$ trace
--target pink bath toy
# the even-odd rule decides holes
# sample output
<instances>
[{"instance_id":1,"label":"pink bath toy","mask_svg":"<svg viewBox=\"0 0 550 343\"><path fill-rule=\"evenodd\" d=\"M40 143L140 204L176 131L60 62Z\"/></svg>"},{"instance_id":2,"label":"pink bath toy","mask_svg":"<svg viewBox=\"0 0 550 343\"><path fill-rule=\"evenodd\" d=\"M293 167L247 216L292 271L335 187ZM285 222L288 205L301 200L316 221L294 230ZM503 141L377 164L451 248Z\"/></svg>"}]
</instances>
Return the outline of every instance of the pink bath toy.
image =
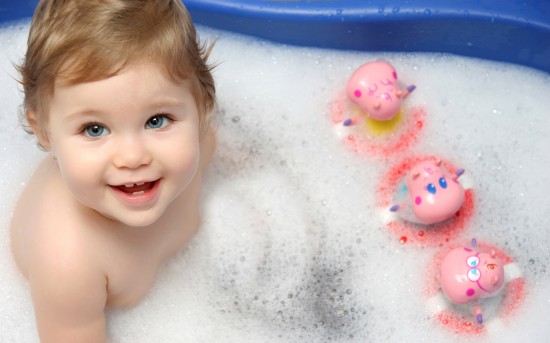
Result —
<instances>
[{"instance_id":1,"label":"pink bath toy","mask_svg":"<svg viewBox=\"0 0 550 343\"><path fill-rule=\"evenodd\" d=\"M395 117L400 111L402 100L406 98L416 87L412 85L403 90L399 90L397 73L393 67L388 62L382 61L377 61L361 65L352 75L347 84L347 96L353 102L363 111L366 116L379 121L386 121ZM344 120L344 126L352 125L358 118Z\"/></svg>"},{"instance_id":2,"label":"pink bath toy","mask_svg":"<svg viewBox=\"0 0 550 343\"><path fill-rule=\"evenodd\" d=\"M427 274L425 291L427 296L426 307L426 313L431 316L444 327L457 334L464 335L491 335L501 326L511 322L526 298L527 292L527 283L519 264L515 262L513 258L497 246L472 239L471 244L452 244L443 248L435 255L427 269ZM482 306L487 306L487 311L482 310ZM486 299L493 296L495 299Z\"/></svg>"},{"instance_id":3,"label":"pink bath toy","mask_svg":"<svg viewBox=\"0 0 550 343\"><path fill-rule=\"evenodd\" d=\"M409 171L405 178L404 186L397 195L398 203L390 208L390 211L396 212L404 219L412 222L429 225L444 221L454 216L461 207L465 199L465 192L463 186L458 182L458 178L464 173L463 169L458 170L455 176L450 174L442 164L442 160L426 160L418 163Z\"/></svg>"},{"instance_id":4,"label":"pink bath toy","mask_svg":"<svg viewBox=\"0 0 550 343\"><path fill-rule=\"evenodd\" d=\"M457 304L467 304L483 298L493 296L499 293L503 287L505 282L504 271L504 264L501 260L497 258L495 250L489 252L478 251L465 247L458 247L451 250L442 260L440 271L440 282L442 291L451 302ZM476 305L473 310L475 316L478 323L483 323L483 318L482 311L480 306Z\"/></svg>"}]
</instances>

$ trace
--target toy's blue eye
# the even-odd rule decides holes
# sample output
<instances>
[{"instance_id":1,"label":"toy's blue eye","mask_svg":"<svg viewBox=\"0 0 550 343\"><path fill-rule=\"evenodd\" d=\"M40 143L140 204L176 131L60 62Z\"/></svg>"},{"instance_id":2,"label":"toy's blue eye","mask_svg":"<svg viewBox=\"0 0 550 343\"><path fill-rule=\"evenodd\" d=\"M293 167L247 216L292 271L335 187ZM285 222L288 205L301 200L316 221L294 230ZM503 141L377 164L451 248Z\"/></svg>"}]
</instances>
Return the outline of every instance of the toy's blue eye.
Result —
<instances>
[{"instance_id":1,"label":"toy's blue eye","mask_svg":"<svg viewBox=\"0 0 550 343\"><path fill-rule=\"evenodd\" d=\"M481 276L479 270L474 268L469 270L467 276L469 280L475 282L479 280Z\"/></svg>"},{"instance_id":2,"label":"toy's blue eye","mask_svg":"<svg viewBox=\"0 0 550 343\"><path fill-rule=\"evenodd\" d=\"M436 188L434 184L430 183L427 185L427 189L429 193L434 194L436 193Z\"/></svg>"},{"instance_id":3,"label":"toy's blue eye","mask_svg":"<svg viewBox=\"0 0 550 343\"><path fill-rule=\"evenodd\" d=\"M439 184L443 189L447 188L447 183L446 181L442 176L439 180Z\"/></svg>"},{"instance_id":4,"label":"toy's blue eye","mask_svg":"<svg viewBox=\"0 0 550 343\"><path fill-rule=\"evenodd\" d=\"M479 262L479 258L476 256L472 256L467 259L467 263L469 267L474 267L478 266Z\"/></svg>"},{"instance_id":5,"label":"toy's blue eye","mask_svg":"<svg viewBox=\"0 0 550 343\"><path fill-rule=\"evenodd\" d=\"M84 128L84 134L90 137L95 138L100 137L107 134L109 132L106 128L101 125L97 124L90 124Z\"/></svg>"}]
</instances>

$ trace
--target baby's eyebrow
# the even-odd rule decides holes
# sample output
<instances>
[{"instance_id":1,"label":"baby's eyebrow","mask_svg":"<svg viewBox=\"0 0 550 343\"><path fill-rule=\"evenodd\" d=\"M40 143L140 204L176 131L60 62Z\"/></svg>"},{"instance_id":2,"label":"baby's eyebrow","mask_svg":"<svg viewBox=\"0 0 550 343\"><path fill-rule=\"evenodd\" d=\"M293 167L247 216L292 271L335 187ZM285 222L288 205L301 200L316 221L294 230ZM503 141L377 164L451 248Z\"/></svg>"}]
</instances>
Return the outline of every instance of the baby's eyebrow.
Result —
<instances>
[{"instance_id":1,"label":"baby's eyebrow","mask_svg":"<svg viewBox=\"0 0 550 343\"><path fill-rule=\"evenodd\" d=\"M186 102L179 99L169 98L164 98L152 102L145 106L147 108L153 110L161 108L180 108L186 106ZM76 111L70 114L66 118L66 120L72 120L76 119L80 117L91 116L97 116L103 114L104 112L100 110L96 109L88 108L84 108L84 109Z\"/></svg>"},{"instance_id":2,"label":"baby's eyebrow","mask_svg":"<svg viewBox=\"0 0 550 343\"><path fill-rule=\"evenodd\" d=\"M93 116L97 116L102 114L102 111L91 109L83 109L70 114L64 120L69 121L82 118L83 117Z\"/></svg>"},{"instance_id":3,"label":"baby's eyebrow","mask_svg":"<svg viewBox=\"0 0 550 343\"><path fill-rule=\"evenodd\" d=\"M166 107L181 107L185 106L185 102L178 99L168 98L164 99L161 99L157 101L152 102L150 106L151 107L155 108Z\"/></svg>"}]
</instances>

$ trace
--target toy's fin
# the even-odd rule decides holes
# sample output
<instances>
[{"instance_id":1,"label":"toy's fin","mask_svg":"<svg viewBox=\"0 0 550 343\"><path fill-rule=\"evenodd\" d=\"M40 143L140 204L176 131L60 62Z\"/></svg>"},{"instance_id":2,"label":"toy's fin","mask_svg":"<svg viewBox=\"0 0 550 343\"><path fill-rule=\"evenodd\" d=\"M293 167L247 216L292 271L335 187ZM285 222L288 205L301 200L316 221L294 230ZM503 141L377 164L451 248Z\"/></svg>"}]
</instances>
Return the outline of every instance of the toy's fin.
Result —
<instances>
[{"instance_id":1,"label":"toy's fin","mask_svg":"<svg viewBox=\"0 0 550 343\"><path fill-rule=\"evenodd\" d=\"M398 211L400 206L398 205L400 204L396 204L392 206L391 206L389 210L392 212L394 212Z\"/></svg>"},{"instance_id":2,"label":"toy's fin","mask_svg":"<svg viewBox=\"0 0 550 343\"><path fill-rule=\"evenodd\" d=\"M397 97L404 99L417 88L416 87L415 85L410 85L404 90L399 90L397 93Z\"/></svg>"},{"instance_id":3,"label":"toy's fin","mask_svg":"<svg viewBox=\"0 0 550 343\"><path fill-rule=\"evenodd\" d=\"M349 126L354 125L360 121L362 119L360 115L356 115L343 121L343 125L345 126Z\"/></svg>"}]
</instances>

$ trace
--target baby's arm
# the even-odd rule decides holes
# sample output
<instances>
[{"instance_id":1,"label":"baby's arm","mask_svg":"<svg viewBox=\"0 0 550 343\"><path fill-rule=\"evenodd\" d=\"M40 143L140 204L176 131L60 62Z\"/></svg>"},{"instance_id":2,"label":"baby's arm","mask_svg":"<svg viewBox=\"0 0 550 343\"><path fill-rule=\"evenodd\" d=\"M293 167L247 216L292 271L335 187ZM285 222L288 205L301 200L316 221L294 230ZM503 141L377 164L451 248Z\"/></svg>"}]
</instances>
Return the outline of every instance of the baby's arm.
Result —
<instances>
[{"instance_id":1,"label":"baby's arm","mask_svg":"<svg viewBox=\"0 0 550 343\"><path fill-rule=\"evenodd\" d=\"M59 343L69 342L90 343L103 343L105 339L105 319L104 310L107 298L107 282L104 273L98 268L95 261L77 246L67 250L67 245L61 243L62 247L50 245L34 251L29 271L29 278L39 335L42 343L54 342Z\"/></svg>"}]
</instances>

